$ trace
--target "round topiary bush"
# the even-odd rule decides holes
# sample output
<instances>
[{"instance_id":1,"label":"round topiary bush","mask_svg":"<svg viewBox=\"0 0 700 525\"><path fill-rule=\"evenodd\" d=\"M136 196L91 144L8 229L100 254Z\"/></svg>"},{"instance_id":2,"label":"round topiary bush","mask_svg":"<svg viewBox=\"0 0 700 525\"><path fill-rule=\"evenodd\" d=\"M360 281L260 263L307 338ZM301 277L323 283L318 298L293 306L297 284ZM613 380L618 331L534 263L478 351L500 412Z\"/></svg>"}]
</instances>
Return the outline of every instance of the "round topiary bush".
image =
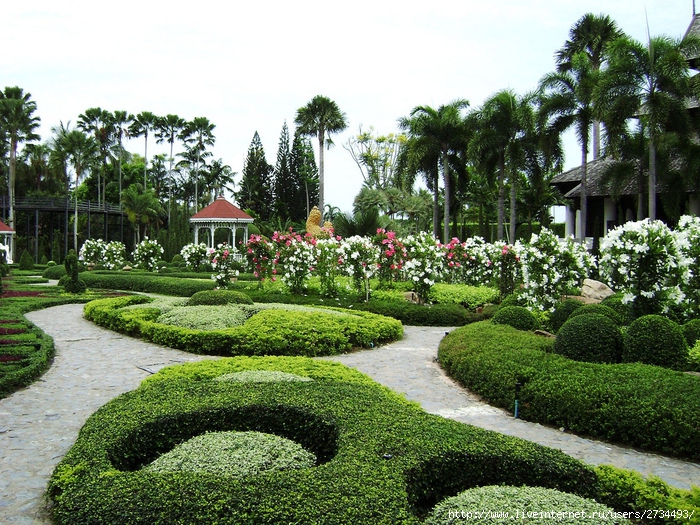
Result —
<instances>
[{"instance_id":1,"label":"round topiary bush","mask_svg":"<svg viewBox=\"0 0 700 525\"><path fill-rule=\"evenodd\" d=\"M631 522L625 519L611 519L614 510L593 500L548 488L524 486L520 487L506 486L483 486L467 490L438 504L424 522L425 525L443 525L459 523L473 520L483 524L498 524L509 523L513 520L531 523L548 523L579 524L583 522L593 524L626 524Z\"/></svg>"},{"instance_id":2,"label":"round topiary bush","mask_svg":"<svg viewBox=\"0 0 700 525\"><path fill-rule=\"evenodd\" d=\"M241 304L253 304L253 300L249 296L242 292L231 290L220 289L218 290L205 290L193 294L187 302L187 306L210 305Z\"/></svg>"},{"instance_id":3,"label":"round topiary bush","mask_svg":"<svg viewBox=\"0 0 700 525\"><path fill-rule=\"evenodd\" d=\"M598 314L606 316L618 326L622 325L622 320L617 312L613 309L607 306L600 304L585 304L571 313L569 319L579 315L594 314Z\"/></svg>"},{"instance_id":4,"label":"round topiary bush","mask_svg":"<svg viewBox=\"0 0 700 525\"><path fill-rule=\"evenodd\" d=\"M184 261L182 255L178 254L174 254L176 255L173 255L171 262L178 265Z\"/></svg>"},{"instance_id":5,"label":"round topiary bush","mask_svg":"<svg viewBox=\"0 0 700 525\"><path fill-rule=\"evenodd\" d=\"M622 299L624 295L617 293L613 295L608 297L601 301L601 305L609 307L613 309L619 315L621 320L623 324L628 324L630 316L630 308L628 304L623 303Z\"/></svg>"},{"instance_id":6,"label":"round topiary bush","mask_svg":"<svg viewBox=\"0 0 700 525\"><path fill-rule=\"evenodd\" d=\"M553 312L550 317L550 323L553 331L556 333L567 320L572 312L584 305L581 301L574 299L567 299L556 304Z\"/></svg>"},{"instance_id":7,"label":"round topiary bush","mask_svg":"<svg viewBox=\"0 0 700 525\"><path fill-rule=\"evenodd\" d=\"M492 318L492 322L499 324L505 324L513 327L517 329L527 331L535 329L538 325L537 317L526 308L521 306L507 306L499 309Z\"/></svg>"},{"instance_id":8,"label":"round topiary bush","mask_svg":"<svg viewBox=\"0 0 700 525\"><path fill-rule=\"evenodd\" d=\"M620 362L623 348L623 337L617 325L607 316L593 313L575 316L571 316L558 331L553 347L553 351L570 359L589 362L612 363Z\"/></svg>"},{"instance_id":9,"label":"round topiary bush","mask_svg":"<svg viewBox=\"0 0 700 525\"><path fill-rule=\"evenodd\" d=\"M692 348L699 339L700 341L700 319L692 319L684 324L682 327L683 334L685 338L687 344L689 348Z\"/></svg>"},{"instance_id":10,"label":"round topiary bush","mask_svg":"<svg viewBox=\"0 0 700 525\"><path fill-rule=\"evenodd\" d=\"M682 330L678 324L662 315L653 314L640 317L631 323L626 332L624 339L624 351L622 357L623 362L640 362L675 369L683 369L687 366L688 356L688 347Z\"/></svg>"}]
</instances>

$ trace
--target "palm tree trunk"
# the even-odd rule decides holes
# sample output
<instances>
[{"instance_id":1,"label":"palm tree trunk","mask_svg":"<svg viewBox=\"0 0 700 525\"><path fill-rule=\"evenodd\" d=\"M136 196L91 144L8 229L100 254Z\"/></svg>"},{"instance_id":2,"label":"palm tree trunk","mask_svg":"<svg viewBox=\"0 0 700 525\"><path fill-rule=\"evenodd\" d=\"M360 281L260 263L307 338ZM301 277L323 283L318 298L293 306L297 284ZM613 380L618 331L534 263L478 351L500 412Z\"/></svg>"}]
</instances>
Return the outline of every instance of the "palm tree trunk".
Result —
<instances>
[{"instance_id":1,"label":"palm tree trunk","mask_svg":"<svg viewBox=\"0 0 700 525\"><path fill-rule=\"evenodd\" d=\"M450 185L450 177L449 166L447 156L447 152L443 150L442 158L443 156L443 173L445 193L444 200L445 200L444 209L443 241L444 243L448 242L450 230Z\"/></svg>"},{"instance_id":2,"label":"palm tree trunk","mask_svg":"<svg viewBox=\"0 0 700 525\"><path fill-rule=\"evenodd\" d=\"M319 147L319 209L323 214L324 204L324 192L325 188L324 173L324 139L325 131L319 129L318 135Z\"/></svg>"},{"instance_id":3,"label":"palm tree trunk","mask_svg":"<svg viewBox=\"0 0 700 525\"><path fill-rule=\"evenodd\" d=\"M9 176L8 193L9 205L8 226L13 229L15 229L14 194L16 175L16 163L17 143L17 139L13 137L11 141L10 154ZM14 234L11 238L14 244ZM12 253L15 253L13 249Z\"/></svg>"},{"instance_id":4,"label":"palm tree trunk","mask_svg":"<svg viewBox=\"0 0 700 525\"><path fill-rule=\"evenodd\" d=\"M587 213L587 143L582 146L581 180L580 201L580 224L579 229L580 237L584 242L586 237Z\"/></svg>"},{"instance_id":5,"label":"palm tree trunk","mask_svg":"<svg viewBox=\"0 0 700 525\"><path fill-rule=\"evenodd\" d=\"M510 214L509 237L509 241L511 244L515 243L516 225L516 212L517 200L516 202L517 193L516 174L512 172L511 177L510 200Z\"/></svg>"},{"instance_id":6,"label":"palm tree trunk","mask_svg":"<svg viewBox=\"0 0 700 525\"><path fill-rule=\"evenodd\" d=\"M650 138L649 155L649 216L650 220L656 220L657 211L656 202L657 185L656 162L656 148L653 137Z\"/></svg>"},{"instance_id":7,"label":"palm tree trunk","mask_svg":"<svg viewBox=\"0 0 700 525\"><path fill-rule=\"evenodd\" d=\"M438 239L439 233L439 191L438 184L439 186L438 177L437 169L434 178L434 191L433 214L433 236Z\"/></svg>"},{"instance_id":8,"label":"palm tree trunk","mask_svg":"<svg viewBox=\"0 0 700 525\"><path fill-rule=\"evenodd\" d=\"M601 136L600 138L601 126L601 122L598 120L594 120L592 129L593 133L593 159L595 160L599 158L600 152Z\"/></svg>"},{"instance_id":9,"label":"palm tree trunk","mask_svg":"<svg viewBox=\"0 0 700 525\"><path fill-rule=\"evenodd\" d=\"M504 184L505 170L505 163L503 159L501 159L499 169L499 189L498 204L497 227L497 236L498 240L502 240L504 236L504 226L505 204L505 188Z\"/></svg>"}]
</instances>

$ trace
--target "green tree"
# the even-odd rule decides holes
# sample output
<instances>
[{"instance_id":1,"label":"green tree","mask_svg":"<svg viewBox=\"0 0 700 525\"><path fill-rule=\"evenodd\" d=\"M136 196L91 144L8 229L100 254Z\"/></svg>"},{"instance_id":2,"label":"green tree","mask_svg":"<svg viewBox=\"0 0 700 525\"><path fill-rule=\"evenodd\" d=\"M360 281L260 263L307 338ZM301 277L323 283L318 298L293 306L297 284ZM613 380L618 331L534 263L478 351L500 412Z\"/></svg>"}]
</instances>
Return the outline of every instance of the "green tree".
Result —
<instances>
[{"instance_id":1,"label":"green tree","mask_svg":"<svg viewBox=\"0 0 700 525\"><path fill-rule=\"evenodd\" d=\"M293 193L289 199L290 218L294 221L301 221L307 218L311 209L311 203L317 201L319 190L319 177L313 147L308 139L297 130L293 139L289 162L290 170L293 181Z\"/></svg>"},{"instance_id":2,"label":"green tree","mask_svg":"<svg viewBox=\"0 0 700 525\"><path fill-rule=\"evenodd\" d=\"M170 223L170 219L172 203L172 197L174 181L173 169L174 157L174 142L178 139L185 128L188 121L174 114L169 114L164 117L159 117L156 122L156 135L157 143L167 142L170 146L169 166L168 175L169 200L168 205L168 223Z\"/></svg>"},{"instance_id":3,"label":"green tree","mask_svg":"<svg viewBox=\"0 0 700 525\"><path fill-rule=\"evenodd\" d=\"M330 134L343 132L347 127L346 116L334 101L322 95L317 95L306 105L297 110L295 121L299 132L304 135L317 137L319 145L319 162L318 169L319 187L318 206L320 210L324 209L325 174L324 163L324 145L330 147L333 143Z\"/></svg>"},{"instance_id":4,"label":"green tree","mask_svg":"<svg viewBox=\"0 0 700 525\"><path fill-rule=\"evenodd\" d=\"M287 125L285 120L281 131L277 154L276 164L274 170L273 194L274 202L274 214L278 217L283 220L291 217L291 210L293 207L293 200L300 189L296 186L292 173L290 163L290 152L289 133Z\"/></svg>"},{"instance_id":5,"label":"green tree","mask_svg":"<svg viewBox=\"0 0 700 525\"><path fill-rule=\"evenodd\" d=\"M158 118L156 115L148 111L144 111L133 117L129 132L131 136L135 137L144 136L144 187L147 187L148 147L148 141L149 133L155 129Z\"/></svg>"},{"instance_id":6,"label":"green tree","mask_svg":"<svg viewBox=\"0 0 700 525\"><path fill-rule=\"evenodd\" d=\"M468 101L461 99L435 109L429 106L417 106L411 112L409 118L402 118L399 122L401 128L407 131L409 137L413 139L412 146L415 150L423 149L430 159L439 153L439 162L442 167L443 183L445 192L444 201L444 213L443 236L446 242L449 238L451 186L450 163L450 155L463 146L467 132L466 121L461 111L469 105ZM438 226L437 221L437 212L434 216L433 234L437 237ZM434 186L436 209L437 205L438 185L436 180Z\"/></svg>"},{"instance_id":7,"label":"green tree","mask_svg":"<svg viewBox=\"0 0 700 525\"><path fill-rule=\"evenodd\" d=\"M201 168L203 159L212 155L210 151L206 151L208 146L213 146L216 140L213 131L215 127L206 117L195 117L192 121L187 123L181 134L181 137L186 146L190 161L194 160L194 166L192 174L194 181L194 193L195 211L199 210L198 189Z\"/></svg>"},{"instance_id":8,"label":"green tree","mask_svg":"<svg viewBox=\"0 0 700 525\"><path fill-rule=\"evenodd\" d=\"M361 126L357 135L350 138L343 146L348 151L360 170L363 177L364 186L374 189L385 189L389 187L396 187L402 189L401 180L398 176L398 163L400 147L406 140L406 136L401 134L378 135L371 126L368 131L363 131Z\"/></svg>"},{"instance_id":9,"label":"green tree","mask_svg":"<svg viewBox=\"0 0 700 525\"><path fill-rule=\"evenodd\" d=\"M114 142L114 117L111 112L97 107L87 109L84 113L79 115L77 127L86 133L92 133L99 147L100 157L101 161L100 170L96 170L97 180L97 197L98 207L104 199L106 185L107 163L109 151ZM102 186L99 178L102 177Z\"/></svg>"},{"instance_id":10,"label":"green tree","mask_svg":"<svg viewBox=\"0 0 700 525\"><path fill-rule=\"evenodd\" d=\"M121 196L122 188L122 165L124 162L124 156L123 139L129 137L130 124L133 122L134 116L123 110L118 110L114 112L113 118L114 132L117 139L118 153L117 151L118 177L118 195Z\"/></svg>"},{"instance_id":11,"label":"green tree","mask_svg":"<svg viewBox=\"0 0 700 525\"><path fill-rule=\"evenodd\" d=\"M122 203L128 219L131 222L135 232L135 245L139 243L141 239L145 237L147 228L153 223L159 222L160 215L163 211L159 201L153 189L148 189L144 191L142 185L138 184L132 184L122 192Z\"/></svg>"},{"instance_id":12,"label":"green tree","mask_svg":"<svg viewBox=\"0 0 700 525\"><path fill-rule=\"evenodd\" d=\"M18 146L22 142L30 142L40 139L35 130L39 127L40 119L35 113L37 106L35 101L31 100L31 94L24 92L22 88L16 87L6 87L4 91L0 93L0 129L6 137L9 143L8 195L9 205L8 226L15 228L14 204Z\"/></svg>"},{"instance_id":13,"label":"green tree","mask_svg":"<svg viewBox=\"0 0 700 525\"><path fill-rule=\"evenodd\" d=\"M225 189L234 192L234 177L236 174L229 165L224 164L222 159L218 159L211 162L204 174L203 179L203 192L211 194L212 201L223 195Z\"/></svg>"},{"instance_id":14,"label":"green tree","mask_svg":"<svg viewBox=\"0 0 700 525\"><path fill-rule=\"evenodd\" d=\"M273 168L266 160L264 149L259 135L256 131L249 147L247 155L242 172L242 179L238 190L235 195L238 203L242 208L253 210L257 216L263 220L268 220L271 215L272 192L271 183Z\"/></svg>"}]
</instances>

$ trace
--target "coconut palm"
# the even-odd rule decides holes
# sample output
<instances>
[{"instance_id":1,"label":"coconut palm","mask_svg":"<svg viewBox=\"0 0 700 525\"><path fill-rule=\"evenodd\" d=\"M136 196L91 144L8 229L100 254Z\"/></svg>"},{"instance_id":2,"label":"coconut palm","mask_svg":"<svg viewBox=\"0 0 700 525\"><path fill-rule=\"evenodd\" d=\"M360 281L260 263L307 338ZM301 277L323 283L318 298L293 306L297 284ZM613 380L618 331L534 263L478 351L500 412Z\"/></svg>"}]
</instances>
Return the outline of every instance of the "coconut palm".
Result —
<instances>
[{"instance_id":1,"label":"coconut palm","mask_svg":"<svg viewBox=\"0 0 700 525\"><path fill-rule=\"evenodd\" d=\"M8 224L11 228L15 228L14 197L16 175L18 146L20 142L31 142L40 138L34 131L39 127L40 118L34 115L37 107L36 102L31 99L31 94L24 92L22 88L16 87L5 87L4 92L0 92L0 128L9 141L9 168L8 187L9 207Z\"/></svg>"},{"instance_id":2,"label":"coconut palm","mask_svg":"<svg viewBox=\"0 0 700 525\"><path fill-rule=\"evenodd\" d=\"M466 121L461 111L469 105L468 100L458 99L436 109L429 106L417 106L411 112L409 117L400 119L399 124L401 128L407 131L408 138L407 145L417 152L422 150L426 158L434 158L437 153L442 169L444 192L444 214L443 237L446 242L449 238L451 185L450 164L450 155L463 146L467 132ZM434 186L435 200L433 233L437 238L437 199L438 189L437 180Z\"/></svg>"},{"instance_id":3,"label":"coconut palm","mask_svg":"<svg viewBox=\"0 0 700 525\"><path fill-rule=\"evenodd\" d=\"M322 95L317 95L305 106L298 109L296 114L295 123L298 127L298 132L302 135L317 137L319 144L319 164L318 168L319 186L319 201L318 206L319 210L324 210L324 191L325 187L324 168L324 144L329 147L333 144L330 134L339 133L347 128L346 116L334 101Z\"/></svg>"},{"instance_id":4,"label":"coconut palm","mask_svg":"<svg viewBox=\"0 0 700 525\"><path fill-rule=\"evenodd\" d=\"M692 125L687 107L688 99L696 95L694 91L696 85L691 79L687 58L700 54L700 40L693 37L677 40L663 36L650 38L646 45L627 37L616 39L609 47L609 66L599 88L598 97L607 114L618 116L617 125L629 118L635 117L639 119L649 140L648 152L649 158L649 199L648 212L650 220L656 219L657 171L657 153L659 145L667 133L672 130L677 136L690 135Z\"/></svg>"},{"instance_id":5,"label":"coconut palm","mask_svg":"<svg viewBox=\"0 0 700 525\"><path fill-rule=\"evenodd\" d=\"M196 117L191 122L187 122L181 133L180 137L186 145L189 159L194 161L194 168L193 173L195 186L194 189L195 193L194 197L195 211L198 211L198 192L199 172L203 158L211 156L211 152L206 151L207 146L213 146L216 140L213 131L215 127L206 117Z\"/></svg>"},{"instance_id":6,"label":"coconut palm","mask_svg":"<svg viewBox=\"0 0 700 525\"><path fill-rule=\"evenodd\" d=\"M158 118L153 112L144 111L135 116L129 129L130 135L135 137L144 136L144 188L147 187L147 175L148 157L147 153L148 149L148 138L150 131L155 129Z\"/></svg>"}]
</instances>

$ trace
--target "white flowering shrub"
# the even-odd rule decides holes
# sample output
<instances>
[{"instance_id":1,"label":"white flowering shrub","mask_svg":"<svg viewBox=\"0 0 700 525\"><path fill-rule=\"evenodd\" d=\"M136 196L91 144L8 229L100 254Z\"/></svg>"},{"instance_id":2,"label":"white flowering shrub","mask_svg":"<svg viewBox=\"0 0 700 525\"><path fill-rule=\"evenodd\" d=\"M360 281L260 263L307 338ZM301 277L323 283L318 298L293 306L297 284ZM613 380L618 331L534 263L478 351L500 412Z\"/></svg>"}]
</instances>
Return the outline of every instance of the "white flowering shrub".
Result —
<instances>
[{"instance_id":1,"label":"white flowering shrub","mask_svg":"<svg viewBox=\"0 0 700 525\"><path fill-rule=\"evenodd\" d=\"M207 246L203 243L191 243L186 245L181 249L180 253L187 268L196 272L210 266L210 259Z\"/></svg>"},{"instance_id":2,"label":"white flowering shrub","mask_svg":"<svg viewBox=\"0 0 700 525\"><path fill-rule=\"evenodd\" d=\"M379 256L379 248L371 242L370 238L358 236L352 236L341 241L338 248L339 262L342 266L345 273L353 279L353 283L359 295L364 295L367 300L371 291L369 280L376 273Z\"/></svg>"},{"instance_id":3,"label":"white flowering shrub","mask_svg":"<svg viewBox=\"0 0 700 525\"><path fill-rule=\"evenodd\" d=\"M121 270L126 264L127 259L126 254L126 247L121 241L111 241L105 245L102 264L108 269L113 270Z\"/></svg>"},{"instance_id":4,"label":"white flowering shrub","mask_svg":"<svg viewBox=\"0 0 700 525\"><path fill-rule=\"evenodd\" d=\"M286 233L275 232L272 238L275 254L273 274L277 273L282 281L288 288L291 293L301 293L306 290L316 261L313 243L316 242L313 238L306 240L297 233L290 231Z\"/></svg>"},{"instance_id":5,"label":"white flowering shrub","mask_svg":"<svg viewBox=\"0 0 700 525\"><path fill-rule=\"evenodd\" d=\"M328 297L336 297L339 291L336 278L341 271L343 263L342 254L340 250L340 238L317 239L314 246L315 266L319 279L321 295Z\"/></svg>"},{"instance_id":6,"label":"white flowering shrub","mask_svg":"<svg viewBox=\"0 0 700 525\"><path fill-rule=\"evenodd\" d=\"M213 273L211 278L216 281L217 287L219 289L227 288L231 281L231 278L238 275L238 270L234 270L233 266L235 262L235 248L225 243L221 243L215 248L208 248L207 253Z\"/></svg>"},{"instance_id":7,"label":"white flowering shrub","mask_svg":"<svg viewBox=\"0 0 700 525\"><path fill-rule=\"evenodd\" d=\"M144 237L142 241L136 245L132 253L132 260L136 266L151 271L157 271L157 262L162 258L164 251L162 246L157 241L148 239L148 237Z\"/></svg>"},{"instance_id":8,"label":"white flowering shrub","mask_svg":"<svg viewBox=\"0 0 700 525\"><path fill-rule=\"evenodd\" d=\"M406 237L403 242L406 252L407 259L404 264L405 276L414 285L414 290L422 302L428 301L430 289L442 275L445 267L445 251L433 236L425 231L420 233Z\"/></svg>"},{"instance_id":9,"label":"white flowering shrub","mask_svg":"<svg viewBox=\"0 0 700 525\"><path fill-rule=\"evenodd\" d=\"M489 286L493 285L495 276L492 256L494 251L492 245L488 243L481 237L476 236L465 240L462 246L466 257L462 257L461 268L462 283L474 286Z\"/></svg>"},{"instance_id":10,"label":"white flowering shrub","mask_svg":"<svg viewBox=\"0 0 700 525\"><path fill-rule=\"evenodd\" d=\"M638 317L643 315L668 312L670 307L681 305L684 301L684 295L680 287L683 280L683 258L678 248L674 233L661 221L646 220L626 223L609 232L601 241L599 271L602 278L615 290L623 293L623 303L630 304L633 316Z\"/></svg>"},{"instance_id":11,"label":"white flowering shrub","mask_svg":"<svg viewBox=\"0 0 700 525\"><path fill-rule=\"evenodd\" d=\"M561 296L579 288L590 271L594 268L595 262L594 258L589 254L584 245L575 242L572 237L562 241L551 231L544 227L539 235L533 234L529 243L521 246L520 251L520 258L524 288L522 295L531 311L536 309L552 312L556 303L560 300Z\"/></svg>"},{"instance_id":12,"label":"white flowering shrub","mask_svg":"<svg viewBox=\"0 0 700 525\"><path fill-rule=\"evenodd\" d=\"M85 263L100 264L103 262L106 246L105 240L99 239L87 239L84 243L79 251L79 259Z\"/></svg>"},{"instance_id":13,"label":"white flowering shrub","mask_svg":"<svg viewBox=\"0 0 700 525\"><path fill-rule=\"evenodd\" d=\"M682 216L675 231L675 237L677 248L682 259L679 265L681 272L681 281L680 286L684 296L684 308L686 316L690 318L700 318L700 218L696 216Z\"/></svg>"}]
</instances>

